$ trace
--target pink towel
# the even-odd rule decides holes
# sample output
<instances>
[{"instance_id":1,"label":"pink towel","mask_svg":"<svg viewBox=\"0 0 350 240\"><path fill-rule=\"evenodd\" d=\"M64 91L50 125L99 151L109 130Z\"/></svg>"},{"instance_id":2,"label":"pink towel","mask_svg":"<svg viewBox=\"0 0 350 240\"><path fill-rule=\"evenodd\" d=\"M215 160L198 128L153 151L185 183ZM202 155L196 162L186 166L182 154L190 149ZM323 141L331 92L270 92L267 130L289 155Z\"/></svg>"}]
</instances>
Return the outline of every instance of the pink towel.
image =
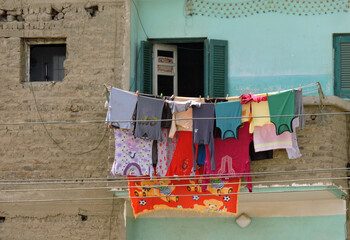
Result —
<instances>
[{"instance_id":1,"label":"pink towel","mask_svg":"<svg viewBox=\"0 0 350 240\"><path fill-rule=\"evenodd\" d=\"M255 152L265 151L269 150L278 149L291 149L293 144L292 139L292 133L286 131L279 135L276 135L276 128L274 124L266 124L260 127L258 126L257 125L254 129L253 139L254 143Z\"/></svg>"}]
</instances>

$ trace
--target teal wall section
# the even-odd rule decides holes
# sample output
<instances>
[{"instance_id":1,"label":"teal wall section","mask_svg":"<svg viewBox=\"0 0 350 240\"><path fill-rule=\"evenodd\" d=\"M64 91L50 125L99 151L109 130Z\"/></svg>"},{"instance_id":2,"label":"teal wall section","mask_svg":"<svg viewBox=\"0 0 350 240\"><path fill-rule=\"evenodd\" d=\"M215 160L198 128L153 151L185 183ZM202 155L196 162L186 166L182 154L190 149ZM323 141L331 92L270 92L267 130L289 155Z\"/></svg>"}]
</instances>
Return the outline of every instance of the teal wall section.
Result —
<instances>
[{"instance_id":1,"label":"teal wall section","mask_svg":"<svg viewBox=\"0 0 350 240\"><path fill-rule=\"evenodd\" d=\"M134 0L138 7L140 17L146 32L149 38L207 37L211 39L221 39L229 41L229 82L228 87L230 95L238 95L249 92L260 93L286 89L315 82L321 82L325 95L333 95L333 49L332 42L334 33L350 33L350 13L339 13L331 15L311 16L295 16L273 13L256 15L235 19L224 19L212 17L196 16L190 17L185 15L184 0ZM140 41L146 38L136 14L135 6L131 2L131 86L134 82L135 62Z\"/></svg>"},{"instance_id":2,"label":"teal wall section","mask_svg":"<svg viewBox=\"0 0 350 240\"><path fill-rule=\"evenodd\" d=\"M138 8L137 3L137 1L130 1L130 88L129 90L135 91L137 90L135 77L136 67L136 62L138 55L139 41L139 26L140 26L137 14L135 4Z\"/></svg>"},{"instance_id":3,"label":"teal wall section","mask_svg":"<svg viewBox=\"0 0 350 240\"><path fill-rule=\"evenodd\" d=\"M235 218L137 218L136 220L132 218L127 218L127 240L189 240L211 240L215 239L220 240L230 240L234 239L245 240L282 240L331 240L346 240L346 235L345 231L346 215L337 215L335 216L301 217L271 218L253 218L251 223L247 228L241 229L235 222Z\"/></svg>"}]
</instances>

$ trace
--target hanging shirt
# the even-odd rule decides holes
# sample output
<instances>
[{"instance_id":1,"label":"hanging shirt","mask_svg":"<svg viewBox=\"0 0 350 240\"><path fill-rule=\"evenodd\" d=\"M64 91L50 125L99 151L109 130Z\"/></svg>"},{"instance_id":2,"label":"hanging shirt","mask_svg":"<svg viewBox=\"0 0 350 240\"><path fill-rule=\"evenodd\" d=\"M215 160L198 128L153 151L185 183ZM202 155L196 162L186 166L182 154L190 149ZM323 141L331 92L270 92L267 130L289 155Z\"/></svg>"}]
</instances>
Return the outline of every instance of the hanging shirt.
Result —
<instances>
[{"instance_id":1,"label":"hanging shirt","mask_svg":"<svg viewBox=\"0 0 350 240\"><path fill-rule=\"evenodd\" d=\"M302 155L299 149L297 141L296 127L300 126L299 125L299 119L298 117L294 119L293 118L292 126L293 124L292 142L292 148L288 149L286 149L288 156L289 159L296 159L301 157Z\"/></svg>"},{"instance_id":2,"label":"hanging shirt","mask_svg":"<svg viewBox=\"0 0 350 240\"><path fill-rule=\"evenodd\" d=\"M206 149L205 144L199 144L198 147L197 156L197 160L196 158L197 165L205 165L206 151Z\"/></svg>"},{"instance_id":3,"label":"hanging shirt","mask_svg":"<svg viewBox=\"0 0 350 240\"><path fill-rule=\"evenodd\" d=\"M161 128L169 128L170 130L171 124L172 115L171 110L168 103L166 102L165 101L162 113L162 120L169 120L167 121L162 121L161 124Z\"/></svg>"},{"instance_id":4,"label":"hanging shirt","mask_svg":"<svg viewBox=\"0 0 350 240\"><path fill-rule=\"evenodd\" d=\"M251 112L252 118L249 132L252 133L254 132L256 126L264 126L265 124L269 124L271 123L270 119L269 115L270 116L269 106L267 101L262 101L260 102L251 102ZM266 117L261 117L263 116L268 116Z\"/></svg>"},{"instance_id":5,"label":"hanging shirt","mask_svg":"<svg viewBox=\"0 0 350 240\"><path fill-rule=\"evenodd\" d=\"M250 122L251 120L251 104L249 103L244 104L240 105L242 106L242 114L241 112L242 120L241 118L242 123L246 122ZM228 101L230 102L235 101L240 101L240 97L228 97Z\"/></svg>"},{"instance_id":6,"label":"hanging shirt","mask_svg":"<svg viewBox=\"0 0 350 240\"><path fill-rule=\"evenodd\" d=\"M128 120L131 122L115 122L109 123L113 126L118 128L125 129L134 130L133 116L137 101L137 95L133 93L116 88L112 88L110 92L110 96L106 121L123 121Z\"/></svg>"},{"instance_id":7,"label":"hanging shirt","mask_svg":"<svg viewBox=\"0 0 350 240\"><path fill-rule=\"evenodd\" d=\"M175 151L173 155L173 158L168 169L166 176L174 176L172 175L185 176L192 175L193 171L193 146L192 148L193 142L193 136L192 132L185 131L181 131L180 133L179 131L179 136Z\"/></svg>"},{"instance_id":8,"label":"hanging shirt","mask_svg":"<svg viewBox=\"0 0 350 240\"><path fill-rule=\"evenodd\" d=\"M295 90L295 115L304 114L305 114L304 108L303 105L302 93L302 89L298 90ZM301 130L304 128L306 118L304 117L306 116L301 116L299 117L300 121L300 126L299 126Z\"/></svg>"},{"instance_id":9,"label":"hanging shirt","mask_svg":"<svg viewBox=\"0 0 350 240\"><path fill-rule=\"evenodd\" d=\"M162 140L161 129L161 121L157 121L161 119L164 104L164 100L149 97L139 96L138 98L137 111L136 120L150 120L146 122L137 122L135 132L135 137L141 138L145 138L155 140Z\"/></svg>"},{"instance_id":10,"label":"hanging shirt","mask_svg":"<svg viewBox=\"0 0 350 240\"><path fill-rule=\"evenodd\" d=\"M192 110L191 106L193 105L200 106L201 101L205 101L198 98L174 97L174 101L170 101L168 102L173 114L172 117L173 121L172 121L170 130L169 135L170 139L174 137L176 131L192 131ZM177 119L189 119L187 120L175 120ZM171 105L170 102L174 102Z\"/></svg>"},{"instance_id":11,"label":"hanging shirt","mask_svg":"<svg viewBox=\"0 0 350 240\"><path fill-rule=\"evenodd\" d=\"M286 131L290 132L291 134L292 130L292 121L295 117L295 91L285 91L287 92L283 92L268 96L268 102L271 118L271 122L275 125L276 129L276 134L279 135ZM272 117L274 116L279 116L277 117Z\"/></svg>"},{"instance_id":12,"label":"hanging shirt","mask_svg":"<svg viewBox=\"0 0 350 240\"><path fill-rule=\"evenodd\" d=\"M215 107L214 103L204 103L199 107L193 108L193 148L194 170L196 170L196 160L195 156L196 152L196 147L195 143L198 144L209 144L210 155L212 170L215 170L215 159L214 140L213 133L214 129ZM204 120L197 118L209 118Z\"/></svg>"},{"instance_id":13,"label":"hanging shirt","mask_svg":"<svg viewBox=\"0 0 350 240\"><path fill-rule=\"evenodd\" d=\"M239 139L230 138L223 140L220 138L214 138L215 146L215 171L211 171L211 162L207 156L203 174L228 174L232 177L246 177L248 182L247 187L252 192L252 188L250 172L249 145L252 140L252 136L249 132L249 123L244 123L243 127L239 129ZM202 183L210 183L209 179L205 179Z\"/></svg>"},{"instance_id":14,"label":"hanging shirt","mask_svg":"<svg viewBox=\"0 0 350 240\"><path fill-rule=\"evenodd\" d=\"M221 137L223 140L230 137L238 139L238 130L239 128L242 124L241 115L242 117L242 104L238 101L234 102L230 102L218 103L215 106L215 112L216 118L234 117L231 119L216 119L216 126L220 128L221 132Z\"/></svg>"},{"instance_id":15,"label":"hanging shirt","mask_svg":"<svg viewBox=\"0 0 350 240\"><path fill-rule=\"evenodd\" d=\"M176 133L173 139L168 137L169 133L169 129L162 129L162 141L158 141L158 160L156 168L156 172L158 176L164 177L166 174L171 163L173 156L178 140L179 133Z\"/></svg>"},{"instance_id":16,"label":"hanging shirt","mask_svg":"<svg viewBox=\"0 0 350 240\"><path fill-rule=\"evenodd\" d=\"M132 131L119 129L115 129L115 157L111 172L112 176L118 175L129 176L127 175L138 176L149 175L153 175L152 158L152 140L135 138L133 135Z\"/></svg>"},{"instance_id":17,"label":"hanging shirt","mask_svg":"<svg viewBox=\"0 0 350 240\"><path fill-rule=\"evenodd\" d=\"M276 135L276 129L274 124L267 124L261 127L255 127L254 134L253 133L255 153L256 152L265 151L269 150L278 149L288 149L292 148L292 133L288 132L285 132L279 135Z\"/></svg>"}]
</instances>

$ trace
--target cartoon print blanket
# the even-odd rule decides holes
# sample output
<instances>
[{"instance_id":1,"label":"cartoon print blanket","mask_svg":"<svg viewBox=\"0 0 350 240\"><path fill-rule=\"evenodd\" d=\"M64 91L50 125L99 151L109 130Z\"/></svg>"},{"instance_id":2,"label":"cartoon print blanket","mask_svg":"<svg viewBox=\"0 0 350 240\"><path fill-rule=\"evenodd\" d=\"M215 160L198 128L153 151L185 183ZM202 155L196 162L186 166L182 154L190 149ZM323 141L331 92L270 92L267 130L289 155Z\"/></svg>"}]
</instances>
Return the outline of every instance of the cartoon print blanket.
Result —
<instances>
[{"instance_id":1,"label":"cartoon print blanket","mask_svg":"<svg viewBox=\"0 0 350 240\"><path fill-rule=\"evenodd\" d=\"M211 179L206 190L202 190L202 179L198 178L191 180L178 180L180 179L169 180L168 178L144 179L128 177L129 193L135 217L136 216L142 213L146 213L154 210L167 209L193 210L206 211L225 212L237 214L238 194L240 187L240 178L220 179Z\"/></svg>"}]
</instances>

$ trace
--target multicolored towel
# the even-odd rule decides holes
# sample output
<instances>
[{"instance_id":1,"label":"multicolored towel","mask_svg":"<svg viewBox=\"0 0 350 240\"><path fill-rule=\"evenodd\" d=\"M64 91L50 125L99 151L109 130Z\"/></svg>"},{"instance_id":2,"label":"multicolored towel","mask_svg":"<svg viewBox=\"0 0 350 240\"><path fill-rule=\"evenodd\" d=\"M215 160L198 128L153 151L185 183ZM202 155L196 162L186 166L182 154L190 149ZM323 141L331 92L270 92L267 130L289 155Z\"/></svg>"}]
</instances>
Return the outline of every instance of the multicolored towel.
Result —
<instances>
[{"instance_id":1,"label":"multicolored towel","mask_svg":"<svg viewBox=\"0 0 350 240\"><path fill-rule=\"evenodd\" d=\"M237 214L238 194L240 187L240 178L232 178L224 181L220 179L211 179L210 183L207 187L206 191L202 191L202 179L197 178L192 180L170 180L167 178L159 178L150 180L128 177L129 193L131 200L134 213L135 216L142 213L146 213L151 211L163 209L194 210L213 212L230 213Z\"/></svg>"}]
</instances>

